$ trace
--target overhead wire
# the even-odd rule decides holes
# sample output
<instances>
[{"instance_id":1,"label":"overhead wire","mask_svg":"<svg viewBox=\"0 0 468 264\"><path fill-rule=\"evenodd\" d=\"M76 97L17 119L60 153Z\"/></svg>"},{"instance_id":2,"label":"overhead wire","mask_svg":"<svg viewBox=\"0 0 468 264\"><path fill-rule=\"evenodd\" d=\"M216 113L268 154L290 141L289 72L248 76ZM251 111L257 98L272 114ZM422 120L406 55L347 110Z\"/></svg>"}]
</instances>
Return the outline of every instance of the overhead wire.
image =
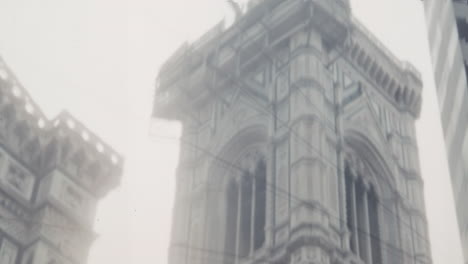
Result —
<instances>
[{"instance_id":1,"label":"overhead wire","mask_svg":"<svg viewBox=\"0 0 468 264\"><path fill-rule=\"evenodd\" d=\"M184 142L196 148L204 153L221 162L235 168L240 169L244 172L246 171L242 168L236 165L229 162L210 152L206 149L200 147L190 142L190 144L186 141ZM421 237L424 241L424 242L428 243L428 239L420 234L417 230L416 232L413 227L404 221L393 211L385 206L378 199L377 201L381 207L389 212L398 219L399 222L404 224L408 226L411 231L415 234ZM289 192L277 186L273 186L275 191L279 191L291 198L299 199L293 195ZM330 212L324 210L324 208L319 208L319 210L325 213L329 216L331 216L346 224L346 222L338 217L330 214ZM184 139L173 138L167 137L163 138L169 139L173 139L178 140L182 142ZM272 183L266 182L267 187L271 188ZM403 250L395 247L396 246L390 245L395 249L399 250L403 252ZM389 243L380 239L381 243L388 244ZM289 125L285 125L291 130L289 131L294 131ZM373 236L374 240L379 238L374 235ZM250 106L259 110L255 105ZM299 200L301 202L308 204L308 202ZM308 146L312 147L309 142ZM415 255L408 254L412 257ZM362 234L362 230L358 230L361 232ZM333 166L336 168L336 165ZM278 118L280 121L282 120ZM155 136L158 137L160 136Z\"/></svg>"},{"instance_id":2,"label":"overhead wire","mask_svg":"<svg viewBox=\"0 0 468 264\"><path fill-rule=\"evenodd\" d=\"M270 109L260 109L255 105L250 105L250 106L258 111L265 113L268 115L272 114L273 121L279 121L288 128L288 131L299 139L300 139L308 146L326 163L334 168L338 168L336 165L323 158L323 154L319 151L305 139L299 135L292 127L288 125L288 122L283 120L276 115L272 110L270 114ZM242 82L239 85L239 80L231 80L234 78L228 74L224 74L230 81L236 82L236 86L238 86L242 92L252 99L253 101L257 102L259 106L264 104L263 102L259 102L255 97L252 97L249 91L244 90L244 86L249 86ZM413 233L417 234L427 242L427 238L423 236L413 229L413 227L404 221L390 209L386 208L384 205L380 204L382 208L387 210L397 217L399 223L402 223L406 225L411 229ZM210 153L212 157L225 164L229 164L231 163L217 156ZM303 93L299 86L297 90L311 103L311 107L316 105L312 104L310 98ZM263 55L268 56L273 62L274 60L267 52L263 52ZM285 193L291 198L295 197L288 191ZM275 190L283 192L283 190L275 185ZM207 153L207 149L203 149L202 152ZM216 70L219 71L221 70L215 66ZM218 97L219 96L217 93L213 93ZM333 62L338 59L338 57L333 60ZM342 221L344 219L336 218ZM270 183L267 184L270 186ZM193 144L190 145L194 146Z\"/></svg>"},{"instance_id":3,"label":"overhead wire","mask_svg":"<svg viewBox=\"0 0 468 264\"><path fill-rule=\"evenodd\" d=\"M233 77L228 74L220 69L216 66L214 66L215 70L220 73L226 78L231 81L235 83L238 88L247 96L258 104L251 104L250 101L245 101L246 104L252 108L265 114L271 117L273 122L277 121L281 122L281 126L285 126L289 132L290 132L298 139L303 143L319 157L321 161L334 168L339 170L336 164L332 163L328 159L324 157L323 153L319 150L306 139L299 134L289 123L289 122L282 119L274 111L274 109L264 108L265 107L259 108L259 107L265 104L254 97L251 93L246 87L250 86L246 82L239 80L238 76L234 81ZM276 55L271 55L270 52L262 52L262 56L267 56L271 62L278 61L278 57L274 58L272 57ZM316 108L315 104L311 102L309 97L305 96L305 95L298 86L298 91L309 101L311 106ZM416 232L416 236L417 235L427 241L427 238L418 232ZM223 100L217 92L216 92L212 94L219 99ZM400 221L410 228L414 228L409 224L402 220ZM394 214L392 210L382 205L384 209ZM229 48L233 49L237 53L239 51L231 47ZM258 46L256 42L251 43ZM321 111L320 113L325 117L325 116ZM290 65L290 57L288 62ZM244 32L240 32L241 35ZM241 56L238 53L237 56ZM274 86L271 83L270 86Z\"/></svg>"},{"instance_id":4,"label":"overhead wire","mask_svg":"<svg viewBox=\"0 0 468 264\"><path fill-rule=\"evenodd\" d=\"M379 236L366 231L361 228L357 227L357 232L366 235L373 239L377 240L382 243L386 247L403 254L408 256L414 258L414 255L407 251L394 245L389 241L385 241ZM310 201L307 201L293 194L275 186L269 182L265 180L266 189L263 191L266 192L268 188L274 191L279 191L283 198L288 199L295 199L299 203L310 205ZM175 243L177 244L172 244L172 246L179 247L201 251L208 253L212 253L225 256L232 257L241 257L240 255L236 255L229 252L221 251L205 248L193 246L186 244ZM317 209L329 217L345 224L347 224L346 220L334 215L330 212L321 206L317 207L315 204L313 209ZM217 156L213 156L213 158L223 163L241 171L243 173L247 172L245 169L235 164ZM254 259L254 257L247 258L242 256L242 259ZM200 147L199 151L207 151ZM242 202L250 202L252 201L246 200ZM169 137L162 137L167 139ZM172 138L176 140L178 138ZM207 153L212 154L208 151ZM212 190L214 189L210 189L208 191ZM221 189L216 190L220 191ZM196 144L193 146L197 146Z\"/></svg>"},{"instance_id":5,"label":"overhead wire","mask_svg":"<svg viewBox=\"0 0 468 264\"><path fill-rule=\"evenodd\" d=\"M215 70L219 72L224 75L224 77L233 82L235 82L237 87L247 96L258 104L250 104L249 100L245 102L250 106L250 107L269 116L271 115L272 120L281 122L283 126L287 127L288 131L292 133L295 137L299 139L309 147L314 153L320 157L322 161L326 163L333 168L338 169L338 167L333 163L324 158L322 153L318 150L311 143L301 136L287 123L290 123L279 118L278 114L271 110L267 108L258 108L265 103L259 101L259 100L251 95L250 91L246 90L245 89L247 85L243 82L236 78L237 82L231 76L215 66L214 65ZM395 214L394 211L381 204L379 200L380 205L386 210L392 214L396 215L399 221L410 228L415 234L427 242L427 238L418 232L413 230L415 229L412 226L406 222L402 220L400 216ZM299 86L297 90L302 94L302 96L309 102L311 106L316 107L311 101L309 97L305 95L300 88ZM263 52L262 54L267 57L273 62L279 59L274 58L267 52ZM220 96L217 92L213 93L216 97L220 98ZM231 47L237 53L238 51ZM340 54L344 54L343 50ZM323 112L318 112L321 113L323 116ZM253 43L254 45L257 43ZM241 82L241 84L238 83Z\"/></svg>"},{"instance_id":6,"label":"overhead wire","mask_svg":"<svg viewBox=\"0 0 468 264\"><path fill-rule=\"evenodd\" d=\"M307 201L295 195L290 192L283 189L266 180L265 185L270 191L274 191L276 194L280 194L283 198L292 199L299 203L305 204L309 206L311 205L311 201ZM224 159L214 154L208 150L195 144L190 141L189 145L201 151L210 156L214 159L230 167L238 170L243 173L245 173L246 169L242 167ZM312 203L313 208L317 210L331 218L337 220L341 223L347 224L346 220L342 219L338 216L334 215L329 211L325 209L322 205L318 206ZM394 245L390 244L390 242L384 240L378 236L370 233L364 233L375 239L377 239L384 244L388 244L396 250L405 251L401 248L398 248ZM181 141L181 143L188 142L181 139L175 137L161 136L154 135L155 137L164 139L168 139L177 141ZM207 191L222 191L222 189L218 189L208 188ZM365 232L362 228L358 228L358 233L363 233ZM392 215L398 220L398 216L392 211ZM410 228L414 234L416 231L411 226ZM381 207L382 205L378 199L377 202ZM409 253L408 253L408 256L415 257ZM427 239L423 239L427 243Z\"/></svg>"}]
</instances>

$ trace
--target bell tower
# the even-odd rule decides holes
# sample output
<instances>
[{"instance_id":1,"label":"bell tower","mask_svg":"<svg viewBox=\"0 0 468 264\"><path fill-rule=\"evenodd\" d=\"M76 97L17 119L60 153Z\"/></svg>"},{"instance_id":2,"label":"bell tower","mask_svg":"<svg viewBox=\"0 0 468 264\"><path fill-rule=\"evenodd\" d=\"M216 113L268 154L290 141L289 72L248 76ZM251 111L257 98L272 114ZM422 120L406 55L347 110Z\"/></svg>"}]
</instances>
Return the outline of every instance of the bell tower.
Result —
<instances>
[{"instance_id":1,"label":"bell tower","mask_svg":"<svg viewBox=\"0 0 468 264\"><path fill-rule=\"evenodd\" d=\"M161 68L156 89L153 117L178 120L183 124L169 264L259 263L292 264L431 263L423 194L414 125L420 111L422 82L419 73L409 64L397 59L351 15L348 2L340 0L259 0L230 27L225 30L220 23L194 43L183 45Z\"/></svg>"}]
</instances>

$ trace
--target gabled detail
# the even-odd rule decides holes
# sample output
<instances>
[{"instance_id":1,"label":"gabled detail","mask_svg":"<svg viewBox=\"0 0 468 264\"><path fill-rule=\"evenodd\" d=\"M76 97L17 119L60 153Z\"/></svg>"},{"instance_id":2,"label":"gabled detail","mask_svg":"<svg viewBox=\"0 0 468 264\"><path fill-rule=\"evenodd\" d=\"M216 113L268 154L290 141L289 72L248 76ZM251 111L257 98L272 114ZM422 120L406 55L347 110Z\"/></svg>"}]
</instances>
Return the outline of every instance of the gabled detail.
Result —
<instances>
[{"instance_id":1,"label":"gabled detail","mask_svg":"<svg viewBox=\"0 0 468 264\"><path fill-rule=\"evenodd\" d=\"M266 72L265 69L262 69L262 70L255 74L253 78L258 84L264 86L265 84L265 78L266 80L265 76Z\"/></svg>"},{"instance_id":2,"label":"gabled detail","mask_svg":"<svg viewBox=\"0 0 468 264\"><path fill-rule=\"evenodd\" d=\"M398 107L403 108L411 113L415 116L419 115L420 108L418 104L418 100L421 96L422 83L420 74L412 65L407 62L403 62L398 59L381 44L357 19L353 18L353 24L355 28L350 49L348 53L349 58L362 68L363 73L367 74L377 87Z\"/></svg>"},{"instance_id":3,"label":"gabled detail","mask_svg":"<svg viewBox=\"0 0 468 264\"><path fill-rule=\"evenodd\" d=\"M234 135L235 131L242 130L243 127L246 127L260 121L263 122L265 118L260 118L260 116L264 116L266 112L265 106L260 104L249 97L254 96L254 95L245 96L246 91L243 95L238 94L236 100L233 102L228 114L224 116L222 120L219 120L219 124L217 125L219 129L216 135L216 139L224 139Z\"/></svg>"},{"instance_id":4,"label":"gabled detail","mask_svg":"<svg viewBox=\"0 0 468 264\"><path fill-rule=\"evenodd\" d=\"M239 101L240 91L241 87L240 89L238 86L234 86L227 89L223 96L229 104L229 107L233 105L238 99Z\"/></svg>"},{"instance_id":5,"label":"gabled detail","mask_svg":"<svg viewBox=\"0 0 468 264\"><path fill-rule=\"evenodd\" d=\"M367 103L367 99L362 98L361 103L359 107L354 107L355 111L350 109L351 114L349 115L345 113L344 120L344 125L345 131L348 130L360 131L364 135L366 135L370 138L377 143L377 148L381 150L382 153L393 153L388 143L388 139L380 123L371 109L370 110L371 105Z\"/></svg>"}]
</instances>

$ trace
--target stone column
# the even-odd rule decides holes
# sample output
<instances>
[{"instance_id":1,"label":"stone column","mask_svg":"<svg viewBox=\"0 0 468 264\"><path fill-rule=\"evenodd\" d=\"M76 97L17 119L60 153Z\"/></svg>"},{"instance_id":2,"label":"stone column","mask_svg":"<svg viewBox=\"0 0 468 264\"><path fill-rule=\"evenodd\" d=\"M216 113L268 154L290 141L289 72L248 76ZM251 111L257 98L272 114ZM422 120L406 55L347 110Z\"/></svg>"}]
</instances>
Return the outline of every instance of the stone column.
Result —
<instances>
[{"instance_id":1,"label":"stone column","mask_svg":"<svg viewBox=\"0 0 468 264\"><path fill-rule=\"evenodd\" d=\"M339 210L341 221L341 226L340 224L342 235L341 240L342 246L344 250L350 250L351 245L350 244L349 230L348 230L346 222L347 214L346 190L345 169L345 153L343 147L344 147L343 124L343 114L342 97L343 89L342 84L339 77L340 76L340 72L336 63L331 66L333 66L333 73L334 77L339 76L333 81L334 95L334 102L336 106L334 114L335 122L335 129L337 136L337 147L336 151L337 155L337 164L338 182L338 186Z\"/></svg>"},{"instance_id":2,"label":"stone column","mask_svg":"<svg viewBox=\"0 0 468 264\"><path fill-rule=\"evenodd\" d=\"M341 243L344 250L350 250L351 247L350 242L350 230L348 230L346 220L347 222L347 207L346 194L345 165L344 154L342 148L342 141L340 138L338 145L339 145L337 153L337 161L338 167L336 171L338 174L338 186L337 191L338 189L339 209L340 218L341 238Z\"/></svg>"},{"instance_id":3,"label":"stone column","mask_svg":"<svg viewBox=\"0 0 468 264\"><path fill-rule=\"evenodd\" d=\"M248 202L252 203L251 204L251 208L250 231L250 250L249 255L251 255L254 253L254 249L255 243L254 244L255 238L255 228L256 208L256 198L257 200L256 193L256 179L253 174L252 177L252 186L251 184L252 192L252 200Z\"/></svg>"},{"instance_id":4,"label":"stone column","mask_svg":"<svg viewBox=\"0 0 468 264\"><path fill-rule=\"evenodd\" d=\"M269 122L268 133L268 144L266 150L266 181L265 185L266 197L265 205L266 203L265 216L265 240L264 247L268 249L273 247L274 226L275 204L275 186L276 188L275 179L275 148L274 141L275 125L275 121L272 117ZM274 113L275 109L274 109L276 90L275 82L277 74L276 71L275 62L273 62L271 66L271 76L267 76L267 80L269 89L269 111Z\"/></svg>"},{"instance_id":5,"label":"stone column","mask_svg":"<svg viewBox=\"0 0 468 264\"><path fill-rule=\"evenodd\" d=\"M236 244L235 259L235 263L239 263L239 259L240 243L241 239L240 239L242 215L242 205L243 199L242 194L243 176L244 175L241 175L238 181L238 193L237 212L237 218L236 237Z\"/></svg>"},{"instance_id":6,"label":"stone column","mask_svg":"<svg viewBox=\"0 0 468 264\"><path fill-rule=\"evenodd\" d=\"M265 245L264 243L265 248L271 248L273 245L273 239L274 233L273 235L274 225L274 214L275 214L274 210L275 206L274 193L275 192L274 187L274 171L275 165L274 161L275 157L275 149L273 143L269 141L267 151L268 158L267 161L265 190L266 192L266 200L265 205L266 203L265 216Z\"/></svg>"},{"instance_id":7,"label":"stone column","mask_svg":"<svg viewBox=\"0 0 468 264\"><path fill-rule=\"evenodd\" d=\"M357 220L357 216L356 195L356 183L353 178L353 181L351 185L351 199L352 223L352 240L355 248L356 254L358 257L360 254L359 241Z\"/></svg>"},{"instance_id":8,"label":"stone column","mask_svg":"<svg viewBox=\"0 0 468 264\"><path fill-rule=\"evenodd\" d=\"M364 224L363 222L364 228L365 229L360 232L364 232L365 244L361 245L366 249L364 250L366 255L361 257L364 257L366 262L367 263L371 264L372 260L372 252L371 239L369 211L368 201L369 197L368 196L368 192L369 186L366 184L364 184L364 189L363 198L363 209L364 217L363 216Z\"/></svg>"}]
</instances>

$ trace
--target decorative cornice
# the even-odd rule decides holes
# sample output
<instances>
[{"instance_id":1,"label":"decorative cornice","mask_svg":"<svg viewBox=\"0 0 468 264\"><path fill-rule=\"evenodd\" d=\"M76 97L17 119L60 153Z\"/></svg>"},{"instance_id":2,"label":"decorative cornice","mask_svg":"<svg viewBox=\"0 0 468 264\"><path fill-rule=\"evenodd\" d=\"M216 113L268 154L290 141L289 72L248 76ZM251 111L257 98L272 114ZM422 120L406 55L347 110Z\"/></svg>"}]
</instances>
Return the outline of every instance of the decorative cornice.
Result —
<instances>
[{"instance_id":1,"label":"decorative cornice","mask_svg":"<svg viewBox=\"0 0 468 264\"><path fill-rule=\"evenodd\" d=\"M0 57L0 126L0 134L3 133L3 141L0 137L1 144L21 163L38 177L43 176L61 164L67 167L71 163L79 167L80 176L92 174L99 179L99 183L94 182L88 186L98 186L103 190L94 190L100 197L118 183L121 176L123 164L123 157L114 150L69 113L63 112L51 120L47 119L41 110L29 95Z\"/></svg>"},{"instance_id":2,"label":"decorative cornice","mask_svg":"<svg viewBox=\"0 0 468 264\"><path fill-rule=\"evenodd\" d=\"M368 76L375 86L381 89L388 99L396 104L398 108L405 108L415 116L418 116L420 111L420 102L422 94L422 84L421 75L417 69L409 63L400 60L392 53L367 29L356 19L356 18L352 17L352 23L354 27L352 33L352 39L348 45L347 56L361 68L362 72Z\"/></svg>"}]
</instances>

